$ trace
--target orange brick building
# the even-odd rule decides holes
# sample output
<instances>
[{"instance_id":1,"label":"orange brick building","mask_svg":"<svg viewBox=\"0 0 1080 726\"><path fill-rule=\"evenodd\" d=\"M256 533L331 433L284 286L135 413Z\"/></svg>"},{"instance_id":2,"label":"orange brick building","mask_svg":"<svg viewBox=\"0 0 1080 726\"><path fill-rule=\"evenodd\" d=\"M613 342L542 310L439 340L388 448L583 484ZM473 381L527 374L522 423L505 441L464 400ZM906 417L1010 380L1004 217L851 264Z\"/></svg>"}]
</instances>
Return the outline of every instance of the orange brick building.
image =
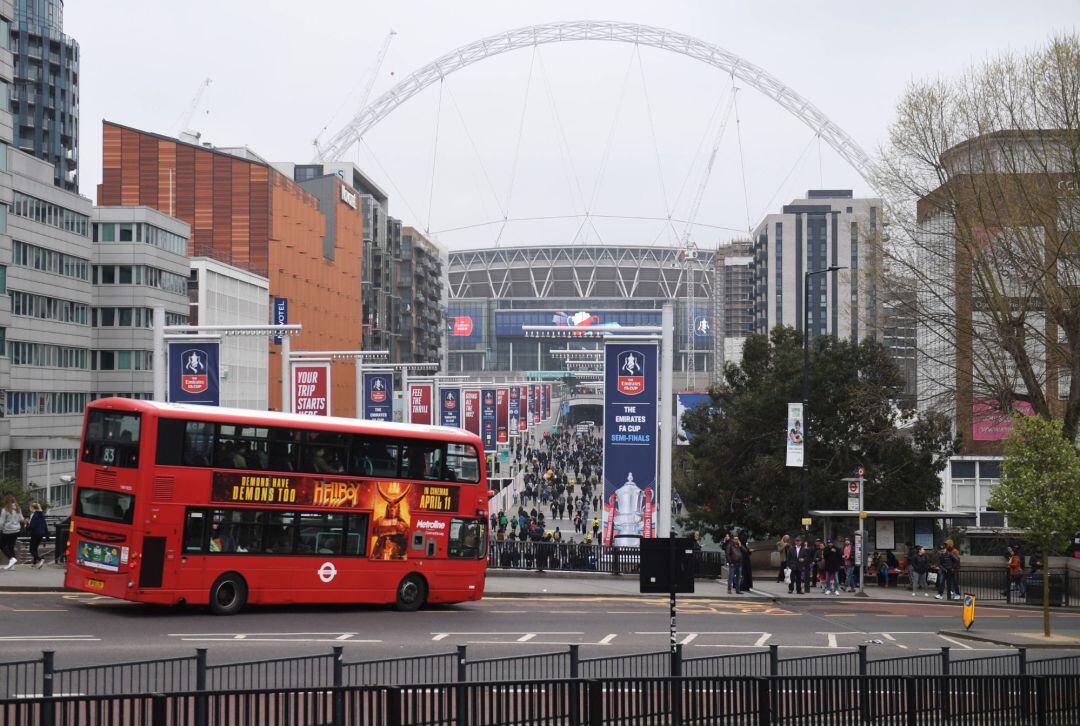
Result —
<instances>
[{"instance_id":1,"label":"orange brick building","mask_svg":"<svg viewBox=\"0 0 1080 726\"><path fill-rule=\"evenodd\" d=\"M103 179L98 189L98 205L145 205L173 215L191 224L189 254L210 257L269 278L270 296L289 298L289 322L303 324L303 332L292 340L292 350L358 350L361 343L362 310L361 293L362 213L355 201L355 191L333 175L298 184L271 167L269 163L246 149L215 149L107 122L103 124ZM332 403L334 415L355 416L355 380L352 361L334 362ZM278 346L271 345L268 380L270 409L281 410L281 361Z\"/></svg>"}]
</instances>

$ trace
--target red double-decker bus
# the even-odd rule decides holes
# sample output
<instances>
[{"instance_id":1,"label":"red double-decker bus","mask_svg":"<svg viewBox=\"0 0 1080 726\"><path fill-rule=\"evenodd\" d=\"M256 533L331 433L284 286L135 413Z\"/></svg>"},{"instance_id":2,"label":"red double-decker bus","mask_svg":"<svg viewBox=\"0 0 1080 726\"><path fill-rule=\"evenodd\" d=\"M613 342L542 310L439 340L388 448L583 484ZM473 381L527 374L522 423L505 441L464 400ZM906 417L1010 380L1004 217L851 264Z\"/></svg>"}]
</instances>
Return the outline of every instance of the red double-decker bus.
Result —
<instances>
[{"instance_id":1,"label":"red double-decker bus","mask_svg":"<svg viewBox=\"0 0 1080 726\"><path fill-rule=\"evenodd\" d=\"M217 614L234 614L250 603L394 603L400 610L414 610L427 603L448 603L481 599L485 581L487 484L480 438L461 430L110 398L96 401L87 408L78 471L65 586L138 602L207 605Z\"/></svg>"}]
</instances>

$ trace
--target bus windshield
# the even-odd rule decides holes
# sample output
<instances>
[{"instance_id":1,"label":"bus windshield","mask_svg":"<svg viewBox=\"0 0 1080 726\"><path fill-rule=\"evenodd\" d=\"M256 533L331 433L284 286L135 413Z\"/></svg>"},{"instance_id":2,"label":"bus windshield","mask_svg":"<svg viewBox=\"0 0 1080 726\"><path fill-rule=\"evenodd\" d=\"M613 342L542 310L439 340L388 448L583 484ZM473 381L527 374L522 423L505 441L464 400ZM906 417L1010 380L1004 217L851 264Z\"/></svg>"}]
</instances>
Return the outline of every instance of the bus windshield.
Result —
<instances>
[{"instance_id":1,"label":"bus windshield","mask_svg":"<svg viewBox=\"0 0 1080 726\"><path fill-rule=\"evenodd\" d=\"M134 499L133 495L104 490L87 488L79 488L76 504L76 516L105 521L127 524L132 524L134 511L133 505Z\"/></svg>"},{"instance_id":2,"label":"bus windshield","mask_svg":"<svg viewBox=\"0 0 1080 726\"><path fill-rule=\"evenodd\" d=\"M92 408L89 412L82 452L82 462L117 467L134 468L138 467L138 454L141 424L140 414L120 412Z\"/></svg>"}]
</instances>

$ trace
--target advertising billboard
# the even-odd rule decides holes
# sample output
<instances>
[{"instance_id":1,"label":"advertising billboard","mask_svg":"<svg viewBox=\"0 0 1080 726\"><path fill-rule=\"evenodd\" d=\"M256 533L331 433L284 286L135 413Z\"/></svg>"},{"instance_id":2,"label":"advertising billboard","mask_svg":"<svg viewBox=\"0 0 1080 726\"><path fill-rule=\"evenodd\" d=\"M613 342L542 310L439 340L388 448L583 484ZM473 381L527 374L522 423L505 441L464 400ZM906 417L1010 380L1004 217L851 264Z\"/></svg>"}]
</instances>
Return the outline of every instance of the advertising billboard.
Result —
<instances>
[{"instance_id":1,"label":"advertising billboard","mask_svg":"<svg viewBox=\"0 0 1080 726\"><path fill-rule=\"evenodd\" d=\"M684 417L686 413L700 406L708 406L712 400L711 396L705 392L677 392L676 397L677 408L676 445L688 445L693 437L684 430Z\"/></svg>"},{"instance_id":2,"label":"advertising billboard","mask_svg":"<svg viewBox=\"0 0 1080 726\"><path fill-rule=\"evenodd\" d=\"M461 389L457 388L440 388L440 425L445 426L459 428L461 427Z\"/></svg>"},{"instance_id":3,"label":"advertising billboard","mask_svg":"<svg viewBox=\"0 0 1080 726\"><path fill-rule=\"evenodd\" d=\"M501 444L508 443L509 393L507 388L501 387L496 389L496 443Z\"/></svg>"},{"instance_id":4,"label":"advertising billboard","mask_svg":"<svg viewBox=\"0 0 1080 726\"><path fill-rule=\"evenodd\" d=\"M494 450L496 443L496 393L495 389L487 389L482 389L480 406L481 432L480 434L485 450Z\"/></svg>"},{"instance_id":5,"label":"advertising billboard","mask_svg":"<svg viewBox=\"0 0 1080 726\"><path fill-rule=\"evenodd\" d=\"M410 423L429 425L433 424L432 412L433 382L410 383L409 406Z\"/></svg>"},{"instance_id":6,"label":"advertising billboard","mask_svg":"<svg viewBox=\"0 0 1080 726\"><path fill-rule=\"evenodd\" d=\"M219 363L219 342L194 339L190 341L173 340L168 343L168 401L175 403L184 403L217 406L220 402Z\"/></svg>"},{"instance_id":7,"label":"advertising billboard","mask_svg":"<svg viewBox=\"0 0 1080 726\"><path fill-rule=\"evenodd\" d=\"M639 547L641 539L654 537L656 530L656 490L658 447L657 435L658 413L658 346L654 341L605 343L604 441L603 446L603 545Z\"/></svg>"},{"instance_id":8,"label":"advertising billboard","mask_svg":"<svg viewBox=\"0 0 1080 726\"><path fill-rule=\"evenodd\" d=\"M480 435L480 391L477 389L465 389L462 394L464 428L473 434Z\"/></svg>"},{"instance_id":9,"label":"advertising billboard","mask_svg":"<svg viewBox=\"0 0 1080 726\"><path fill-rule=\"evenodd\" d=\"M804 460L804 437L805 431L804 426L803 407L802 403L788 403L788 418L786 438L786 467L802 468Z\"/></svg>"},{"instance_id":10,"label":"advertising billboard","mask_svg":"<svg viewBox=\"0 0 1080 726\"><path fill-rule=\"evenodd\" d=\"M331 415L331 366L328 362L314 362L294 363L292 367L292 392L293 412L300 414L326 416Z\"/></svg>"},{"instance_id":11,"label":"advertising billboard","mask_svg":"<svg viewBox=\"0 0 1080 726\"><path fill-rule=\"evenodd\" d=\"M363 403L363 419L377 421L393 421L393 372L364 372L363 377L363 386L364 390Z\"/></svg>"},{"instance_id":12,"label":"advertising billboard","mask_svg":"<svg viewBox=\"0 0 1080 726\"><path fill-rule=\"evenodd\" d=\"M508 389L507 398L507 425L508 435L511 436L519 432L520 408L520 388L517 386L513 386Z\"/></svg>"}]
</instances>

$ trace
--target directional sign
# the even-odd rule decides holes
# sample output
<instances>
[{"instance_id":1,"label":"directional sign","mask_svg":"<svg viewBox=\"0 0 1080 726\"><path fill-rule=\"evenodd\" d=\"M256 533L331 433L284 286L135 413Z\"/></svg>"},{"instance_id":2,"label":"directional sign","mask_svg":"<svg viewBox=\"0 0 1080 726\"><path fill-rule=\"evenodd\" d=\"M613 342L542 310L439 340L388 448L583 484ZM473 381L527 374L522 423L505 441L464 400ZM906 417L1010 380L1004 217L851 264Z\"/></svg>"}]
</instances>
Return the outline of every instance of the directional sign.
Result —
<instances>
[{"instance_id":1,"label":"directional sign","mask_svg":"<svg viewBox=\"0 0 1080 726\"><path fill-rule=\"evenodd\" d=\"M970 630L975 620L976 597L971 594L965 594L963 597L963 623L966 629Z\"/></svg>"}]
</instances>

